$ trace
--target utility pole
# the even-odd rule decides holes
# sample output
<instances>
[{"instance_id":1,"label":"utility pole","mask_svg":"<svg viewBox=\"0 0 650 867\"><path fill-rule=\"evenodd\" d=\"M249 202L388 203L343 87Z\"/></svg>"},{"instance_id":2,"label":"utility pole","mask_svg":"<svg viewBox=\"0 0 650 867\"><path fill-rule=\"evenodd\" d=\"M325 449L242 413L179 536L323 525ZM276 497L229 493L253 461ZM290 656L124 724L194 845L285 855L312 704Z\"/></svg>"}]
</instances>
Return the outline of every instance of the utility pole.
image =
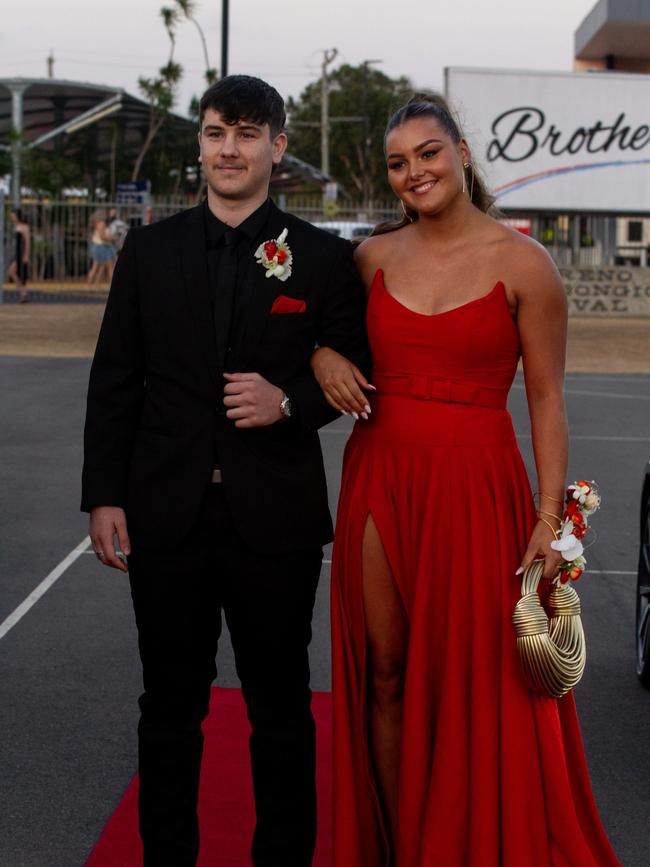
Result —
<instances>
[{"instance_id":1,"label":"utility pole","mask_svg":"<svg viewBox=\"0 0 650 867\"><path fill-rule=\"evenodd\" d=\"M54 78L54 64L55 60L52 49L47 59L47 76L50 80Z\"/></svg>"},{"instance_id":2,"label":"utility pole","mask_svg":"<svg viewBox=\"0 0 650 867\"><path fill-rule=\"evenodd\" d=\"M362 149L363 157L363 192L364 206L368 208L369 202L370 179L369 174L369 155L371 142L370 135L369 117L368 108L368 86L369 66L372 64L380 64L382 61L378 59L369 59L363 61L363 145Z\"/></svg>"},{"instance_id":3,"label":"utility pole","mask_svg":"<svg viewBox=\"0 0 650 867\"><path fill-rule=\"evenodd\" d=\"M329 133L330 129L329 108L329 89L327 73L327 68L334 60L339 52L336 48L323 50L323 61L321 67L321 166L322 173L329 176L330 171L329 148Z\"/></svg>"},{"instance_id":4,"label":"utility pole","mask_svg":"<svg viewBox=\"0 0 650 867\"><path fill-rule=\"evenodd\" d=\"M229 37L229 0L222 0L222 33L221 56L221 72L220 77L223 78L228 75L228 59Z\"/></svg>"},{"instance_id":5,"label":"utility pole","mask_svg":"<svg viewBox=\"0 0 650 867\"><path fill-rule=\"evenodd\" d=\"M13 138L11 144L12 166L11 189L11 200L14 208L20 207L21 201L21 184L22 164L24 111L23 96L30 85L12 82L9 86L12 99L12 116Z\"/></svg>"}]
</instances>

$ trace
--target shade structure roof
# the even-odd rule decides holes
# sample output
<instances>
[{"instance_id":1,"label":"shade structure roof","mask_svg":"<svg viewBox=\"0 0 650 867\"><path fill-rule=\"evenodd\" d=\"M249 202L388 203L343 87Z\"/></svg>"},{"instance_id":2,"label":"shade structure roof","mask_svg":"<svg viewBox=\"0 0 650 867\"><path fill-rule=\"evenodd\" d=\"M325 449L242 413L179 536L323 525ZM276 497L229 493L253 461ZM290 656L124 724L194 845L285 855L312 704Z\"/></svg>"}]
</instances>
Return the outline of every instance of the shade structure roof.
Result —
<instances>
[{"instance_id":1,"label":"shade structure roof","mask_svg":"<svg viewBox=\"0 0 650 867\"><path fill-rule=\"evenodd\" d=\"M611 56L629 59L650 59L650 3L646 0L599 0L575 32L575 57L579 60L595 60Z\"/></svg>"},{"instance_id":2,"label":"shade structure roof","mask_svg":"<svg viewBox=\"0 0 650 867\"><path fill-rule=\"evenodd\" d=\"M83 129L92 128L96 137L98 159L109 158L115 118L123 131L122 147L135 154L141 145L143 132L149 127L149 105L120 88L66 80L13 78L0 80L0 142L7 145L13 124L12 111L12 91L22 89L23 113L23 135L28 145L52 149L62 136L66 141L66 149L74 150L74 135ZM172 113L171 122L177 134L190 136L195 134L195 124L187 118Z\"/></svg>"},{"instance_id":3,"label":"shade structure roof","mask_svg":"<svg viewBox=\"0 0 650 867\"><path fill-rule=\"evenodd\" d=\"M52 150L63 142L67 154L74 154L76 142L75 134L83 130L92 130L97 160L110 160L116 120L121 130L120 148L130 156L136 157L149 126L150 106L143 100L133 96L121 88L60 79L0 78L0 147L6 150L10 148L12 130L15 126L12 111L12 93L22 92L22 135L28 146ZM309 186L322 187L329 179L314 167L287 154L272 179L272 187L289 190ZM196 122L177 114L170 114L171 134L187 139L190 150L196 138Z\"/></svg>"}]
</instances>

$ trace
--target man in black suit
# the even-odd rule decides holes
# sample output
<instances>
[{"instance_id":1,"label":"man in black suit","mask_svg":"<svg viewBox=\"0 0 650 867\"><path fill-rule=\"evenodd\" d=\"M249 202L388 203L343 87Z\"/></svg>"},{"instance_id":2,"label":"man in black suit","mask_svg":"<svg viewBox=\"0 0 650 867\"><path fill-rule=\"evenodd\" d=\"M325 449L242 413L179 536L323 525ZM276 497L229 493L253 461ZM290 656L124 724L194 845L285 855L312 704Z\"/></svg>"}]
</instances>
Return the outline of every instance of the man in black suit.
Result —
<instances>
[{"instance_id":1,"label":"man in black suit","mask_svg":"<svg viewBox=\"0 0 650 867\"><path fill-rule=\"evenodd\" d=\"M208 189L207 202L154 225L130 231L119 257L91 371L86 419L82 509L90 512L90 534L96 554L104 564L129 572L144 678L139 728L140 824L146 867L184 867L196 864L199 842L196 808L202 745L201 723L207 713L223 610L228 625L252 730L250 747L257 816L252 851L254 867L307 867L312 861L315 839L314 724L310 709L308 650L312 612L324 545L333 537L317 428L335 418L310 371L310 357L316 344L328 344L367 369L369 359L364 327L364 297L349 244L279 210L268 197L269 178L286 149L284 104L277 91L257 78L230 75L208 89L201 100L199 146Z\"/></svg>"}]
</instances>

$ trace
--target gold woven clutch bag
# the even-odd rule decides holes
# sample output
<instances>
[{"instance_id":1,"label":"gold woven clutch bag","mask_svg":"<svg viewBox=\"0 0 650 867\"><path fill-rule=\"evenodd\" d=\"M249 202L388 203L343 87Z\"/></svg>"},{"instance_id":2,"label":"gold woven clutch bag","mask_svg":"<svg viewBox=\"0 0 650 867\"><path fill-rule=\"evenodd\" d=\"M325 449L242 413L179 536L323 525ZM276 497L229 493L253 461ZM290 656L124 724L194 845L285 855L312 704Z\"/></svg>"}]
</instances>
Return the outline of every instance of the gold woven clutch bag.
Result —
<instances>
[{"instance_id":1,"label":"gold woven clutch bag","mask_svg":"<svg viewBox=\"0 0 650 867\"><path fill-rule=\"evenodd\" d=\"M560 698L577 685L584 672L586 660L585 638L580 615L581 609L579 597L571 584L555 584L547 601L548 614L541 602L538 588L544 569L544 560L535 561L525 570L522 580L522 596L515 607L512 618L517 638L517 643L524 675L531 689L543 696Z\"/></svg>"}]
</instances>

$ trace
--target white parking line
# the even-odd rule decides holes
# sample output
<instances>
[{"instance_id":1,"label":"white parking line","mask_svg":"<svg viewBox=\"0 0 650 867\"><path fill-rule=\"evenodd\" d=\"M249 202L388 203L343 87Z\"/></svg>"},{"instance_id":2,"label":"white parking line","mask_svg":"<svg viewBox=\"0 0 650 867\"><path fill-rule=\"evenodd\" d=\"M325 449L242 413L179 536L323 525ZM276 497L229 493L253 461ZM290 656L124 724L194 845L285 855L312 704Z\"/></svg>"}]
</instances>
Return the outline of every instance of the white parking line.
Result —
<instances>
[{"instance_id":1,"label":"white parking line","mask_svg":"<svg viewBox=\"0 0 650 867\"><path fill-rule=\"evenodd\" d=\"M603 441L626 442L646 442L650 443L650 436L619 436L597 435L579 435L569 434L569 440L572 441L576 440L585 441ZM517 434L517 437L521 439L531 439L531 434Z\"/></svg>"},{"instance_id":2,"label":"white parking line","mask_svg":"<svg viewBox=\"0 0 650 867\"><path fill-rule=\"evenodd\" d=\"M646 394L633 394L613 392L592 391L569 388L564 388L564 395L592 396L596 397L617 398L639 400L650 400L650 395ZM524 385L514 383L511 389L524 390Z\"/></svg>"},{"instance_id":3,"label":"white parking line","mask_svg":"<svg viewBox=\"0 0 650 867\"><path fill-rule=\"evenodd\" d=\"M618 398L638 400L650 400L650 395L646 394L634 394L611 392L592 391L573 389L565 389L565 394L574 395Z\"/></svg>"},{"instance_id":4,"label":"white parking line","mask_svg":"<svg viewBox=\"0 0 650 867\"><path fill-rule=\"evenodd\" d=\"M624 375L591 375L566 373L566 380L573 379L579 382L584 381L622 382L632 384L650 382L650 378L646 376L633 374L628 376Z\"/></svg>"},{"instance_id":5,"label":"white parking line","mask_svg":"<svg viewBox=\"0 0 650 867\"><path fill-rule=\"evenodd\" d=\"M53 585L74 562L84 553L94 553L88 550L91 543L88 535L55 568L3 622L0 626L0 640L4 637L28 612L36 603ZM636 575L636 571L618 570L586 570L586 574L615 575ZM323 565L331 565L332 559L323 559Z\"/></svg>"},{"instance_id":6,"label":"white parking line","mask_svg":"<svg viewBox=\"0 0 650 867\"><path fill-rule=\"evenodd\" d=\"M617 570L601 570L595 569L591 570L585 570L585 574L613 575L637 575L637 571ZM330 564L331 566L332 560L330 559L324 559L322 564Z\"/></svg>"},{"instance_id":7,"label":"white parking line","mask_svg":"<svg viewBox=\"0 0 650 867\"><path fill-rule=\"evenodd\" d=\"M0 640L4 637L25 615L36 603L53 585L61 576L91 544L89 535L87 536L47 576L5 620L0 625Z\"/></svg>"},{"instance_id":8,"label":"white parking line","mask_svg":"<svg viewBox=\"0 0 650 867\"><path fill-rule=\"evenodd\" d=\"M591 441L635 442L646 443L650 443L650 436L618 436L596 435L570 435L570 440ZM330 430L326 429L319 432L322 434L348 436L352 430L334 428ZM518 439L531 439L531 434L517 434Z\"/></svg>"},{"instance_id":9,"label":"white parking line","mask_svg":"<svg viewBox=\"0 0 650 867\"><path fill-rule=\"evenodd\" d=\"M587 569L589 570L585 570L585 574L615 575L637 575L637 571L617 570L591 570Z\"/></svg>"}]
</instances>

